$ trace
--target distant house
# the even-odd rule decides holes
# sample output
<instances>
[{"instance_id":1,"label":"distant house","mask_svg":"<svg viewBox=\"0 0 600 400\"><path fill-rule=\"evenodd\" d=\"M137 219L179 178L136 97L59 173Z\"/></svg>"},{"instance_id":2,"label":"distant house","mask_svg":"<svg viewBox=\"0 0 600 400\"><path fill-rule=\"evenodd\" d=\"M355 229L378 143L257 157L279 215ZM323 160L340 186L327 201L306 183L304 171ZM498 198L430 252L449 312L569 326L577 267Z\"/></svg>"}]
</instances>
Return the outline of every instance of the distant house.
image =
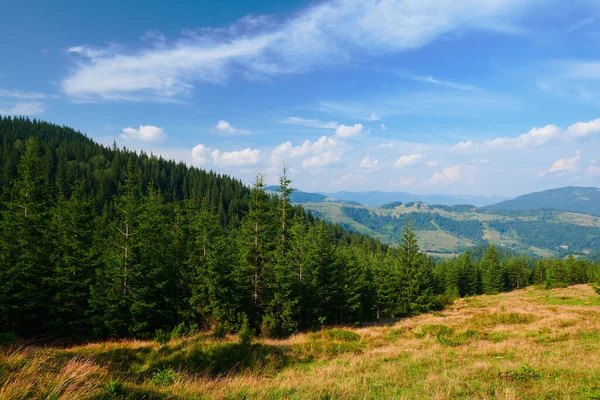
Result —
<instances>
[{"instance_id":1,"label":"distant house","mask_svg":"<svg viewBox=\"0 0 600 400\"><path fill-rule=\"evenodd\" d=\"M568 250L569 249L568 245L563 245L565 244L561 245L560 244L559 248L564 250Z\"/></svg>"}]
</instances>

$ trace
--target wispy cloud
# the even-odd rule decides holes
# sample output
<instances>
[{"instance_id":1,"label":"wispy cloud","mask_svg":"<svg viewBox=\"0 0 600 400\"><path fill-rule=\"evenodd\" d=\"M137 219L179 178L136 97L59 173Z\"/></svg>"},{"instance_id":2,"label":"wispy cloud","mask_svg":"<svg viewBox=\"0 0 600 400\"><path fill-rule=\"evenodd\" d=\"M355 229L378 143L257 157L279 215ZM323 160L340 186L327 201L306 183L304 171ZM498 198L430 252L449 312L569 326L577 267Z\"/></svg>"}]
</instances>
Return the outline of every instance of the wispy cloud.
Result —
<instances>
[{"instance_id":1,"label":"wispy cloud","mask_svg":"<svg viewBox=\"0 0 600 400\"><path fill-rule=\"evenodd\" d=\"M594 17L590 17L588 18L582 19L576 22L568 28L566 32L571 33L573 32L581 29L588 25L589 25L595 22L595 18Z\"/></svg>"},{"instance_id":2,"label":"wispy cloud","mask_svg":"<svg viewBox=\"0 0 600 400\"><path fill-rule=\"evenodd\" d=\"M279 121L280 123L298 125L305 126L313 128L326 129L337 129L339 125L337 122L325 122L315 119L307 119L299 117L289 117Z\"/></svg>"},{"instance_id":3,"label":"wispy cloud","mask_svg":"<svg viewBox=\"0 0 600 400\"><path fill-rule=\"evenodd\" d=\"M449 81L441 80L435 78L431 76L421 76L402 73L397 74L403 78L421 82L441 86L459 90L468 91L473 91L480 89L474 86L457 83Z\"/></svg>"},{"instance_id":4,"label":"wispy cloud","mask_svg":"<svg viewBox=\"0 0 600 400\"><path fill-rule=\"evenodd\" d=\"M221 83L235 75L250 78L302 72L323 66L344 63L358 56L374 56L422 47L444 35L477 29L513 34L516 30L514 20L532 3L513 0L440 2L436 0L392 0L386 1L334 0L307 8L290 18L282 21L266 17L246 17L226 28L200 30L201 34L189 33L171 43L161 39L161 44L126 53L117 47L103 48L80 45L70 47L67 52L78 57L72 72L62 83L63 92L74 98L89 100L99 99L140 100L175 98L189 93L196 84L204 82Z\"/></svg>"},{"instance_id":5,"label":"wispy cloud","mask_svg":"<svg viewBox=\"0 0 600 400\"><path fill-rule=\"evenodd\" d=\"M31 116L37 115L43 113L45 110L43 105L39 102L17 102L14 106L7 108L0 108L0 115Z\"/></svg>"},{"instance_id":6,"label":"wispy cloud","mask_svg":"<svg viewBox=\"0 0 600 400\"><path fill-rule=\"evenodd\" d=\"M16 90L12 90L0 89L0 98L15 98L21 100L37 100L46 99L53 96L48 94L37 92L31 92Z\"/></svg>"}]
</instances>

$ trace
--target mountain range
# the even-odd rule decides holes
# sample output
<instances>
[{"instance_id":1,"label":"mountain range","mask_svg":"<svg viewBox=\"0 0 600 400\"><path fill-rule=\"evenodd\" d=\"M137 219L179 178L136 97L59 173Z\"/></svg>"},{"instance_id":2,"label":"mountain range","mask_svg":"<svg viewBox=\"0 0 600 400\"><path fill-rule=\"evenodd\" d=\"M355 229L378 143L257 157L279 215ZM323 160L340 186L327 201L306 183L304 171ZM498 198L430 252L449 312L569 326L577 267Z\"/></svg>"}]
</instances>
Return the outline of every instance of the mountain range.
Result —
<instances>
[{"instance_id":1,"label":"mountain range","mask_svg":"<svg viewBox=\"0 0 600 400\"><path fill-rule=\"evenodd\" d=\"M418 234L421 246L429 253L439 255L451 255L473 246L490 243L518 252L541 256L574 255L589 256L600 248L600 188L564 187L523 195L510 200L497 201L498 197L430 195L418 195L401 192L366 191L362 192L311 193L297 190L292 193L292 201L300 204L317 216L355 231L375 237L384 242L394 244L399 242L403 227L410 220ZM277 190L277 186L269 186L266 190L274 194Z\"/></svg>"}]
</instances>

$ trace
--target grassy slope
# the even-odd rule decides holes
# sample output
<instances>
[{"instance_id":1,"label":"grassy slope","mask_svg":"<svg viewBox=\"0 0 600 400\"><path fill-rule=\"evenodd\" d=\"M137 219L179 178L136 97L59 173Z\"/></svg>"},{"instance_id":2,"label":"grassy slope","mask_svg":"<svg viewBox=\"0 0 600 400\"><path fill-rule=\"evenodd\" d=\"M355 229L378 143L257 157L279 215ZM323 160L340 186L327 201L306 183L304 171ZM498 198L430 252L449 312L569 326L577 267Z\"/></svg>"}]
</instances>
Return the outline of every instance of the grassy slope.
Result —
<instances>
[{"instance_id":1,"label":"grassy slope","mask_svg":"<svg viewBox=\"0 0 600 400\"><path fill-rule=\"evenodd\" d=\"M234 338L218 341L204 335L174 340L163 346L155 342L133 341L109 342L60 349L27 347L5 348L0 352L0 398L78 399L97 398L194 399L198 398L343 399L381 398L554 399L600 398L600 299L589 286L582 285L569 288L547 291L530 288L506 294L461 299L446 311L357 329L337 329L298 335L285 340L259 340L249 347L238 343ZM167 367L174 368L170 373L156 373Z\"/></svg>"},{"instance_id":2,"label":"grassy slope","mask_svg":"<svg viewBox=\"0 0 600 400\"><path fill-rule=\"evenodd\" d=\"M500 215L471 212L450 212L423 204L418 207L414 205L410 207L403 205L392 209L358 206L352 207L365 208L376 214L392 216L417 212L427 212L436 213L442 216L461 221L468 220L475 220L483 223L484 231L483 239L497 245L505 246L519 250L525 250L543 257L551 257L557 254L552 250L533 247L524 247L516 234L503 235L487 226L487 221L498 220L512 220L513 218ZM345 215L342 210L345 205L337 203L305 203L304 207L310 210L318 211L325 219L335 223L342 223L361 233L373 236L387 243L394 243L395 239L375 231ZM433 231L417 231L420 246L427 251L454 253L462 247L467 247L473 244L470 240L456 235L448 231L440 229ZM557 212L556 222L569 223L579 225L600 227L600 218L596 216L566 212ZM537 217L518 217L522 220L535 220Z\"/></svg>"}]
</instances>

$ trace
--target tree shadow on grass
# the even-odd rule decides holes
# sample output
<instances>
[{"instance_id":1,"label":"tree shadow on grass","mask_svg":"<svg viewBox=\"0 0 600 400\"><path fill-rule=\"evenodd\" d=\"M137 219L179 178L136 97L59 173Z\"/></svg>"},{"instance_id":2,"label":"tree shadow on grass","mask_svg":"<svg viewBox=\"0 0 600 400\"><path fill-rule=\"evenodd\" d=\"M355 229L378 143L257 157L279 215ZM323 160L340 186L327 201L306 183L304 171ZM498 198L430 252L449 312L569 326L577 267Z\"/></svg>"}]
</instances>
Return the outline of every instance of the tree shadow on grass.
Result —
<instances>
[{"instance_id":1,"label":"tree shadow on grass","mask_svg":"<svg viewBox=\"0 0 600 400\"><path fill-rule=\"evenodd\" d=\"M146 379L158 371L168 368L172 368L176 371L213 377L237 374L246 371L266 373L272 373L280 370L288 364L289 356L283 347L261 344L249 344L225 342L198 342L183 346L163 346L157 350L151 347L127 348L128 347L113 348L84 355L92 358L100 364L106 365L111 373L123 377L132 378L137 381ZM82 356L73 351L70 356Z\"/></svg>"}]
</instances>

